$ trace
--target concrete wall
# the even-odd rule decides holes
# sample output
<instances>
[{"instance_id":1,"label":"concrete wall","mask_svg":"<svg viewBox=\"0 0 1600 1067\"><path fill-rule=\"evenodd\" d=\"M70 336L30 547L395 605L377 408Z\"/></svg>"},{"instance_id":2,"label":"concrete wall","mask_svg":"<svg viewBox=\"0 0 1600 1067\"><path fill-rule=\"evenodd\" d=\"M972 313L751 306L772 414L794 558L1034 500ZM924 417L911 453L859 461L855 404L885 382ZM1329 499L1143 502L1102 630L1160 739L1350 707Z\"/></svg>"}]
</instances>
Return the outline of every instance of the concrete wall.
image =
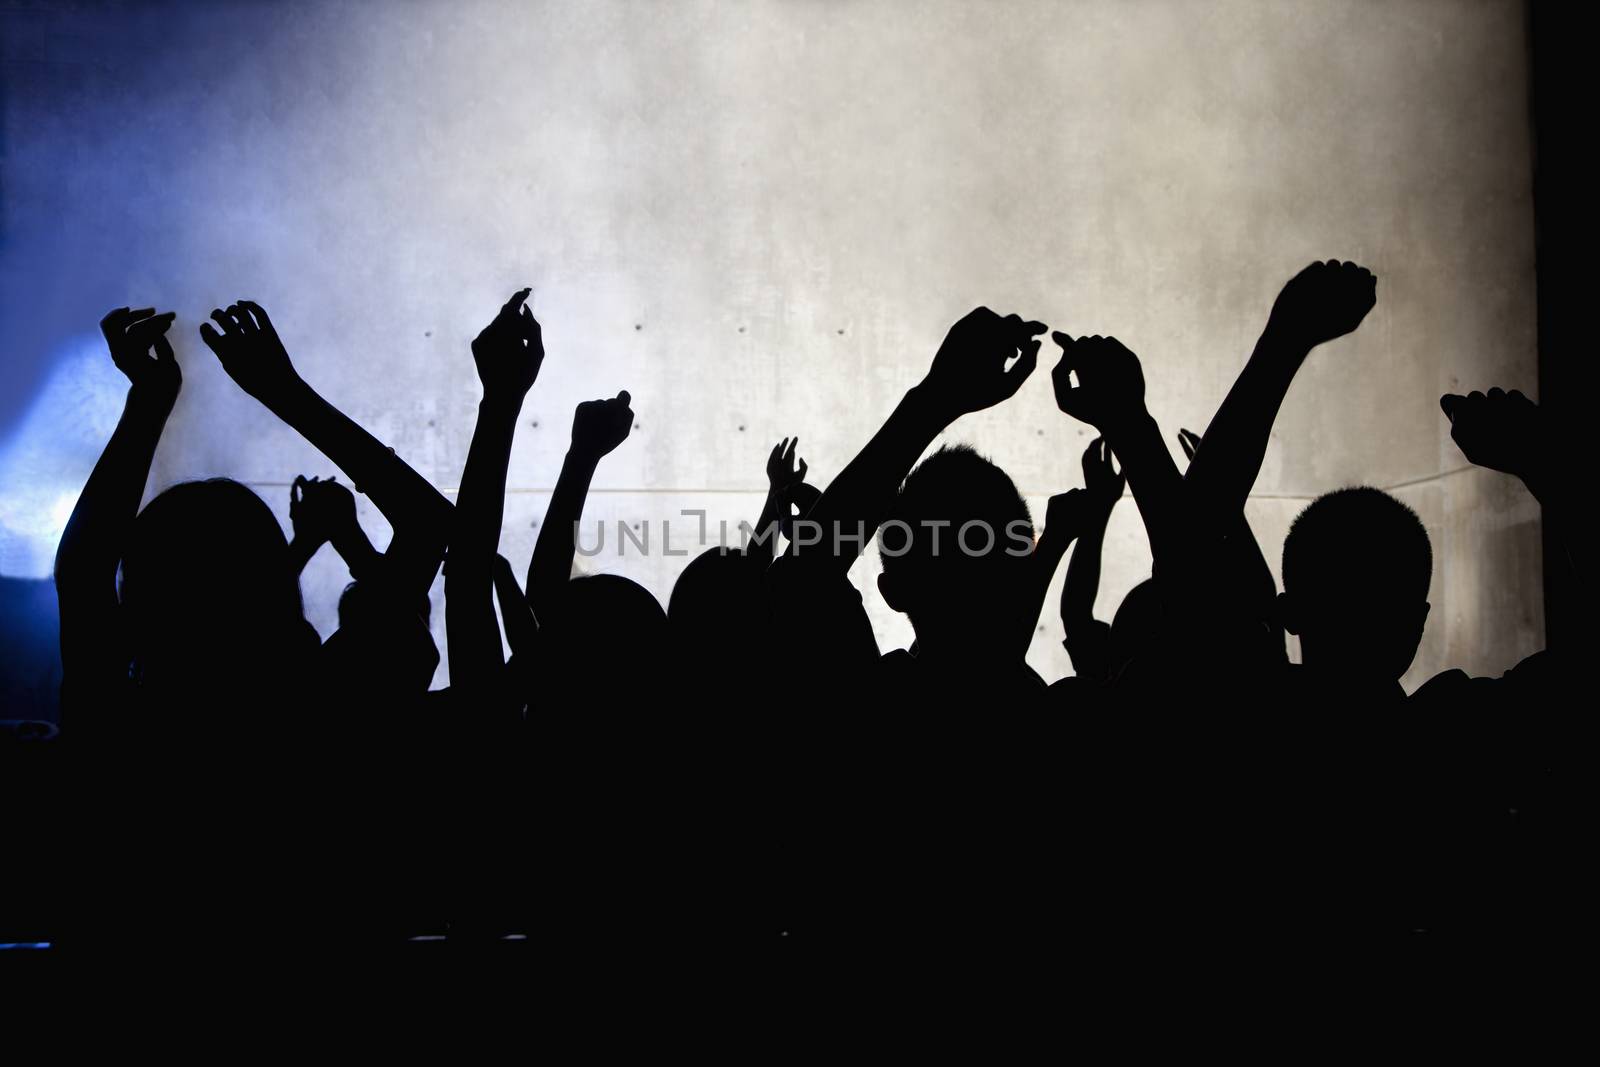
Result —
<instances>
[{"instance_id":1,"label":"concrete wall","mask_svg":"<svg viewBox=\"0 0 1600 1067\"><path fill-rule=\"evenodd\" d=\"M121 390L93 335L99 314L124 302L177 307L186 383L153 482L227 473L252 483L286 518L287 482L333 469L231 385L192 332L212 306L248 295L269 307L306 376L444 489L458 482L479 393L466 344L512 288L531 284L550 353L516 440L503 550L521 567L531 549L578 400L630 389L641 425L598 475L587 518L654 524L703 507L712 522L756 517L769 446L795 433L817 481L832 477L916 379L951 321L979 302L1078 332L1115 333L1145 358L1151 409L1167 429L1202 429L1246 355L1281 282L1312 258L1354 258L1379 274L1379 305L1358 334L1314 354L1282 415L1248 515L1274 559L1292 515L1317 492L1358 481L1390 488L1421 512L1436 542L1435 610L1411 684L1448 665L1495 673L1542 644L1537 508L1502 477L1464 470L1435 402L1444 389L1535 385L1531 212L1523 5L1504 1L959 2L454 2L140 6L98 12L21 4L6 7L0 169L0 336L6 349L0 560L6 573L37 572L115 414ZM1043 371L1012 402L951 429L1010 470L1042 519L1045 497L1076 484L1086 429L1057 414ZM1119 506L1107 544L1101 614L1149 570L1148 551L1130 499ZM583 561L638 578L664 599L684 560L653 551ZM305 582L313 620L327 633L343 571L325 551ZM856 569L886 648L909 640L909 626L880 603L870 560ZM1047 678L1069 670L1052 616L1031 655Z\"/></svg>"}]
</instances>

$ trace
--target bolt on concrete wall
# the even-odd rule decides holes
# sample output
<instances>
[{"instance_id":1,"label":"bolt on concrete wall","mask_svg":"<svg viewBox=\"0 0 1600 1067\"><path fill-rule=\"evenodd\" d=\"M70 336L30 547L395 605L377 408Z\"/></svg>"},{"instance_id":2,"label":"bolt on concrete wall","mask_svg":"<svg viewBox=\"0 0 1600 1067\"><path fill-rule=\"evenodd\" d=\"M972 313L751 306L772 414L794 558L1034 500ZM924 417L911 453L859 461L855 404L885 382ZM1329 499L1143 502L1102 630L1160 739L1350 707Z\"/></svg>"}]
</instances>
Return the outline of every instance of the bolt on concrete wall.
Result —
<instances>
[{"instance_id":1,"label":"bolt on concrete wall","mask_svg":"<svg viewBox=\"0 0 1600 1067\"><path fill-rule=\"evenodd\" d=\"M640 427L600 469L585 521L676 523L683 508L736 522L759 512L766 450L795 433L818 482L839 470L922 371L948 324L978 302L1043 319L1069 332L1115 333L1145 359L1151 409L1166 429L1203 428L1250 348L1279 285L1312 258L1354 258L1379 274L1379 305L1358 333L1313 355L1282 415L1248 514L1274 564L1290 519L1314 494L1357 481L1391 488L1421 513L1436 543L1434 613L1409 685L1448 665L1496 673L1542 644L1537 510L1520 487L1464 467L1435 403L1445 389L1535 386L1532 220L1522 4L1509 2L997 1L454 3L223 5L108 11L9 8L5 14L0 337L22 359L7 371L6 427L15 427L106 306L153 302L178 308L186 383L151 485L226 473L255 485L287 521L287 482L332 467L229 384L192 331L212 306L249 295L270 308L306 376L443 488L457 484L479 395L466 344L511 289L530 284L550 355L525 411L512 464L503 551L522 567L553 485L576 401L630 389ZM1042 372L1006 407L961 420L946 438L971 442L1011 472L1041 520L1046 496L1079 483L1078 457L1091 433L1056 413ZM34 467L7 471L6 559L39 559L18 546L58 495L76 492L98 446L95 423L51 471L59 486L13 491ZM1130 497L1119 506L1107 541L1100 615L1149 571L1148 550ZM580 563L637 577L665 601L683 558L606 554ZM344 573L326 551L306 575L307 607L326 634ZM886 649L909 641L909 625L880 602L871 558L854 570ZM1047 679L1069 672L1052 612L1029 656Z\"/></svg>"}]
</instances>

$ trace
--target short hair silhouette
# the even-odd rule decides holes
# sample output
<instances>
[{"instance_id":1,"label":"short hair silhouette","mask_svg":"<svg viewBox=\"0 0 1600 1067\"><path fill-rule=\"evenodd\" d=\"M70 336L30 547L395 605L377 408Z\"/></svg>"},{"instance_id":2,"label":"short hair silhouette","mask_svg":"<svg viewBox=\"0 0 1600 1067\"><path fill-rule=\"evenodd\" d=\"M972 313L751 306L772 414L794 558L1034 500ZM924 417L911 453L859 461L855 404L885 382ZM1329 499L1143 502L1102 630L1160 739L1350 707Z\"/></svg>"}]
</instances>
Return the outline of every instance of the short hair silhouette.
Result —
<instances>
[{"instance_id":1,"label":"short hair silhouette","mask_svg":"<svg viewBox=\"0 0 1600 1067\"><path fill-rule=\"evenodd\" d=\"M1034 530L1028 506L1007 473L967 445L942 447L911 471L897 494L891 514L878 531L883 570L878 585L889 606L909 616L923 645L936 632L962 635L962 647L988 646L1004 637L1009 627L993 624L1016 605L1027 574Z\"/></svg>"},{"instance_id":2,"label":"short hair silhouette","mask_svg":"<svg viewBox=\"0 0 1600 1067\"><path fill-rule=\"evenodd\" d=\"M1031 543L1035 533L1029 508L1009 475L969 445L944 446L913 469L898 492L892 512L878 535L884 573L915 575L915 580L938 579L992 568L1024 557L1016 554L1022 537Z\"/></svg>"},{"instance_id":3,"label":"short hair silhouette","mask_svg":"<svg viewBox=\"0 0 1600 1067\"><path fill-rule=\"evenodd\" d=\"M1395 599L1426 599L1432 574L1432 550L1426 528L1413 510L1390 495L1373 487L1347 487L1320 496L1304 509L1294 521L1284 543L1282 566L1285 591L1300 595L1343 598L1376 594Z\"/></svg>"},{"instance_id":4,"label":"short hair silhouette","mask_svg":"<svg viewBox=\"0 0 1600 1067\"><path fill-rule=\"evenodd\" d=\"M1427 531L1415 511L1383 491L1365 486L1340 489L1315 499L1295 520L1284 543L1282 613L1285 627L1301 637L1302 657L1306 665L1333 668L1353 679L1397 681L1414 658L1428 610L1427 595L1431 579L1432 553Z\"/></svg>"}]
</instances>

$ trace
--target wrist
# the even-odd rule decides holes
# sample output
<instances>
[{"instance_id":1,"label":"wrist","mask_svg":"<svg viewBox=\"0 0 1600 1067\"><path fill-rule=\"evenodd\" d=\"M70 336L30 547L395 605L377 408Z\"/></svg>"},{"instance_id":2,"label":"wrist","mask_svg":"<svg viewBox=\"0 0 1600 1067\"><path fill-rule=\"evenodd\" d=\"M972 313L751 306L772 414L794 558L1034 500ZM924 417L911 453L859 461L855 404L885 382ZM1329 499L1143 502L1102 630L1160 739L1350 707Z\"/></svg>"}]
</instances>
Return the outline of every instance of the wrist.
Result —
<instances>
[{"instance_id":1,"label":"wrist","mask_svg":"<svg viewBox=\"0 0 1600 1067\"><path fill-rule=\"evenodd\" d=\"M1160 431L1153 417L1142 404L1138 408L1116 418L1107 420L1098 428L1112 446L1113 452L1118 452L1120 443L1152 433L1159 436Z\"/></svg>"},{"instance_id":2,"label":"wrist","mask_svg":"<svg viewBox=\"0 0 1600 1067\"><path fill-rule=\"evenodd\" d=\"M963 413L945 400L938 390L931 388L926 379L908 389L902 401L901 410L915 420L917 424L929 430L931 436L936 435L944 430Z\"/></svg>"},{"instance_id":3,"label":"wrist","mask_svg":"<svg viewBox=\"0 0 1600 1067\"><path fill-rule=\"evenodd\" d=\"M317 398L317 394L304 379L295 373L291 378L256 390L245 389L265 406L276 412L289 409L303 408L311 401Z\"/></svg>"},{"instance_id":4,"label":"wrist","mask_svg":"<svg viewBox=\"0 0 1600 1067\"><path fill-rule=\"evenodd\" d=\"M158 419L163 421L171 414L177 398L177 390L165 390L148 386L132 385L129 391L126 406L127 410L141 417Z\"/></svg>"},{"instance_id":5,"label":"wrist","mask_svg":"<svg viewBox=\"0 0 1600 1067\"><path fill-rule=\"evenodd\" d=\"M1271 318L1259 339L1254 354L1257 358L1266 357L1275 365L1286 363L1297 368L1315 346L1315 342L1280 322Z\"/></svg>"},{"instance_id":6,"label":"wrist","mask_svg":"<svg viewBox=\"0 0 1600 1067\"><path fill-rule=\"evenodd\" d=\"M1117 502L1122 494L1118 496L1092 499L1090 508L1086 510L1085 519L1080 525L1085 533L1091 533L1097 530L1103 530L1108 524Z\"/></svg>"},{"instance_id":7,"label":"wrist","mask_svg":"<svg viewBox=\"0 0 1600 1067\"><path fill-rule=\"evenodd\" d=\"M514 421L520 414L524 399L523 395L509 396L499 393L486 393L479 405L479 419L486 417Z\"/></svg>"}]
</instances>

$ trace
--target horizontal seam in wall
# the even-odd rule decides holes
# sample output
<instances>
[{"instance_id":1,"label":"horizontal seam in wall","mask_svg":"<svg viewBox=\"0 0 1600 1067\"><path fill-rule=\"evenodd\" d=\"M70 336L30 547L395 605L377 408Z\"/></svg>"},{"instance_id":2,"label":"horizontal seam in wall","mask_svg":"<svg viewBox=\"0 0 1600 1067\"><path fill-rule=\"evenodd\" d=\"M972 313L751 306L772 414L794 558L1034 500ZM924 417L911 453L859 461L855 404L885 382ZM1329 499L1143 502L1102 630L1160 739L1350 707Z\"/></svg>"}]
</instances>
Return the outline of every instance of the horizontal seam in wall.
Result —
<instances>
[{"instance_id":1,"label":"horizontal seam in wall","mask_svg":"<svg viewBox=\"0 0 1600 1067\"><path fill-rule=\"evenodd\" d=\"M588 495L766 495L766 488L667 488L623 487L613 488L591 487ZM1409 488L1461 474L1476 469L1470 465L1447 471L1381 486L1384 491ZM1263 500L1312 500L1322 494L1270 493L1251 492L1248 499ZM508 487L505 491L507 495L522 494L548 494L554 491L552 487ZM252 489L289 489L292 483L271 481L244 482ZM1065 490L1027 490L1019 490L1024 497L1049 497ZM452 495L459 493L459 487L440 487L440 493Z\"/></svg>"}]
</instances>

